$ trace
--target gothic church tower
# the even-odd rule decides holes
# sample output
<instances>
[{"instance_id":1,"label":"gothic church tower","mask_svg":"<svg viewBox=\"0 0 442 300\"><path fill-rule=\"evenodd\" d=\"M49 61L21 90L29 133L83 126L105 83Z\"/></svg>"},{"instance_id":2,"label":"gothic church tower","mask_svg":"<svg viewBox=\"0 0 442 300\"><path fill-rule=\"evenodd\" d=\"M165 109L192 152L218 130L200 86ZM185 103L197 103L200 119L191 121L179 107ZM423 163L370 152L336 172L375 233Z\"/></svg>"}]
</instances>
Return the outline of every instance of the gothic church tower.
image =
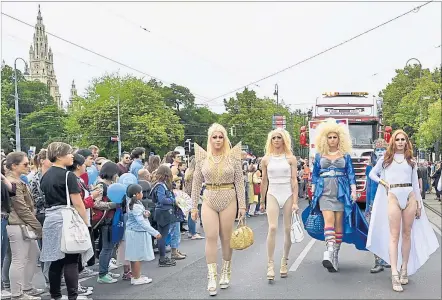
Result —
<instances>
[{"instance_id":1,"label":"gothic church tower","mask_svg":"<svg viewBox=\"0 0 442 300\"><path fill-rule=\"evenodd\" d=\"M59 108L63 108L63 103L62 103L58 85L54 70L53 61L53 54L51 49L48 45L48 38L45 32L45 27L42 21L43 19L41 15L40 6L39 4L37 23L35 26L35 32L33 38L33 45L30 46L29 54L30 70L30 75L26 76L26 80L33 80L42 82L48 86L51 96L53 97Z\"/></svg>"}]
</instances>

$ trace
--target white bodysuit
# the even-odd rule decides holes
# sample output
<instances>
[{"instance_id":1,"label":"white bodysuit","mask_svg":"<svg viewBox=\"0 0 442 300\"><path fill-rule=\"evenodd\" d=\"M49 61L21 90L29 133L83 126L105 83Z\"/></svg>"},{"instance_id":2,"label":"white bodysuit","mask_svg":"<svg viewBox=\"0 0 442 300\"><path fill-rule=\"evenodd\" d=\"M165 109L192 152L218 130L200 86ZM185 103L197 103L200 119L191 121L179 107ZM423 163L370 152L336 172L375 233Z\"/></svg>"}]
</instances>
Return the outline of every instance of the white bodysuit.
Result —
<instances>
[{"instance_id":1,"label":"white bodysuit","mask_svg":"<svg viewBox=\"0 0 442 300\"><path fill-rule=\"evenodd\" d=\"M413 192L416 200L422 204L422 200L420 192L417 172L417 168L412 168L405 159L403 154L395 154L392 163L387 168L383 169L383 165L384 160L380 159L374 168L373 168L368 176L378 184L381 178L377 175L382 173L384 180L391 185L396 184L402 184L411 183L413 186L405 187L392 187L389 191L397 197L399 205L402 210L406 208L410 194Z\"/></svg>"},{"instance_id":2,"label":"white bodysuit","mask_svg":"<svg viewBox=\"0 0 442 300\"><path fill-rule=\"evenodd\" d=\"M411 183L412 187L403 187L391 188L390 192L397 196L399 207L402 209L406 208L410 193L414 192L414 198L422 204L417 174L417 167L412 168L404 158L404 156L399 154L395 154L395 160L403 163L398 163L393 160L392 164L384 169L383 166L384 158L379 159L376 165L369 174L370 178L377 182L382 179L390 184L398 184ZM386 190L384 186L379 184L373 205L366 246L368 250L378 256L389 264L391 263L389 253L390 234L388 212L388 199ZM429 259L430 255L436 251L439 246L438 240L428 219L424 207L422 207L420 218L414 220L411 232L411 245L410 254L407 267L408 275L412 275ZM400 232L397 266L391 266L400 270L402 262L402 232Z\"/></svg>"},{"instance_id":3,"label":"white bodysuit","mask_svg":"<svg viewBox=\"0 0 442 300\"><path fill-rule=\"evenodd\" d=\"M275 197L281 209L289 198L290 200L293 194L291 183L292 176L291 175L291 167L287 160L286 155L278 157L270 156L269 161L267 168L267 172L268 176L269 184L267 193Z\"/></svg>"}]
</instances>

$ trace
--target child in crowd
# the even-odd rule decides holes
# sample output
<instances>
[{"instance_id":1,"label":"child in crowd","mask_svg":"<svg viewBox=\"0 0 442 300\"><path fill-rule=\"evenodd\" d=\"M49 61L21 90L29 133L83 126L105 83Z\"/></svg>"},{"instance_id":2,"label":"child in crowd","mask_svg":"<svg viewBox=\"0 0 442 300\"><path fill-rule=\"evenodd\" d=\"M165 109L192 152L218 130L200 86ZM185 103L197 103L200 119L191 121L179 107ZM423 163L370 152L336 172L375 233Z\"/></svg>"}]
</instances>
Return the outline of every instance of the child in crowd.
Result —
<instances>
[{"instance_id":1,"label":"child in crowd","mask_svg":"<svg viewBox=\"0 0 442 300\"><path fill-rule=\"evenodd\" d=\"M129 208L127 211L128 217L126 225L125 240L126 245L125 250L125 260L130 261L132 273L131 285L138 285L152 283L152 279L145 276L141 276L141 261L149 261L154 260L154 251L153 251L151 235L160 240L162 237L160 233L152 227L148 219L150 213L146 210L140 200L143 198L142 187L136 183L128 186L127 191L127 195L130 199Z\"/></svg>"}]
</instances>

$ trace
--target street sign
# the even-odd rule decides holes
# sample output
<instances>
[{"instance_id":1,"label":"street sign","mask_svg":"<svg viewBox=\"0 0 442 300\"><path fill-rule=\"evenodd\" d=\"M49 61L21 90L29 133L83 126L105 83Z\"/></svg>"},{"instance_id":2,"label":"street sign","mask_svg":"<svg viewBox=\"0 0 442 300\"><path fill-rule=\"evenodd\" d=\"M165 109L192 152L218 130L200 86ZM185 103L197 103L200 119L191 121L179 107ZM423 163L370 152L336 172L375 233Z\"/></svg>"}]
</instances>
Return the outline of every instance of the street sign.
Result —
<instances>
[{"instance_id":1,"label":"street sign","mask_svg":"<svg viewBox=\"0 0 442 300\"><path fill-rule=\"evenodd\" d=\"M272 118L272 125L273 129L280 128L286 129L286 117L281 115L273 115Z\"/></svg>"}]
</instances>

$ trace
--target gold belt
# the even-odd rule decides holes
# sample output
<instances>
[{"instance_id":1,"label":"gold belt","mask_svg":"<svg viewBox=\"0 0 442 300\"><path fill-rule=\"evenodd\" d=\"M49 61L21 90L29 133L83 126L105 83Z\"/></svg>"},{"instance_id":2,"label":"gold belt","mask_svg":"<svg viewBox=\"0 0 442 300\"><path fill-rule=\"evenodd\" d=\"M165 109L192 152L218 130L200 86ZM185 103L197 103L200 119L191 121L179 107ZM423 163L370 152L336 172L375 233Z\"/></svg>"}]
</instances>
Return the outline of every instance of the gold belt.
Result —
<instances>
[{"instance_id":1,"label":"gold belt","mask_svg":"<svg viewBox=\"0 0 442 300\"><path fill-rule=\"evenodd\" d=\"M229 190L234 189L234 184L232 183L228 184L206 184L206 189L209 190L217 191L224 190Z\"/></svg>"},{"instance_id":2,"label":"gold belt","mask_svg":"<svg viewBox=\"0 0 442 300\"><path fill-rule=\"evenodd\" d=\"M410 183L405 183L403 184L390 184L390 188L406 187L410 187L413 185Z\"/></svg>"}]
</instances>

